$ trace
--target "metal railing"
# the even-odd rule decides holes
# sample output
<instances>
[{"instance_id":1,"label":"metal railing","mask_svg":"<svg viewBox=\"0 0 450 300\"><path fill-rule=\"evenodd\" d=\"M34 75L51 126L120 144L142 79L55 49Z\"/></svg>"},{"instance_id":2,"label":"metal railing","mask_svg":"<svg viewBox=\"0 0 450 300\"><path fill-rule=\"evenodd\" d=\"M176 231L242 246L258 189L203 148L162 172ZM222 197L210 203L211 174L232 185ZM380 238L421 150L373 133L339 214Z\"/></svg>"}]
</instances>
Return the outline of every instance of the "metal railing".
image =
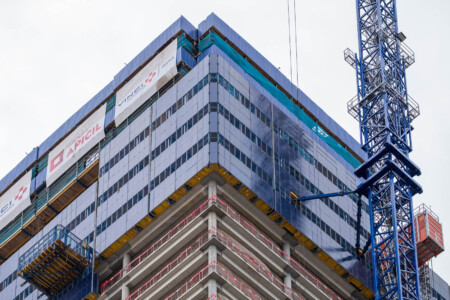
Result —
<instances>
[{"instance_id":1,"label":"metal railing","mask_svg":"<svg viewBox=\"0 0 450 300\"><path fill-rule=\"evenodd\" d=\"M347 102L347 110L350 115L357 120L360 120L358 119L359 115L359 106L358 97L356 94L354 97Z\"/></svg>"},{"instance_id":2,"label":"metal railing","mask_svg":"<svg viewBox=\"0 0 450 300\"><path fill-rule=\"evenodd\" d=\"M259 300L263 299L243 283L233 276L233 275L220 265L216 263L215 266L215 272L228 282L228 283L232 285L236 288L249 299L255 299Z\"/></svg>"},{"instance_id":3,"label":"metal railing","mask_svg":"<svg viewBox=\"0 0 450 300\"><path fill-rule=\"evenodd\" d=\"M165 300L174 300L179 298L185 294L199 283L202 279L206 277L214 271L215 267L215 262L213 262L202 269L197 273L193 276L192 275L191 279L184 284L178 289L167 297L166 296Z\"/></svg>"},{"instance_id":4,"label":"metal railing","mask_svg":"<svg viewBox=\"0 0 450 300\"><path fill-rule=\"evenodd\" d=\"M356 69L356 65L355 54L351 49L347 48L344 51L344 59L352 68Z\"/></svg>"},{"instance_id":5,"label":"metal railing","mask_svg":"<svg viewBox=\"0 0 450 300\"><path fill-rule=\"evenodd\" d=\"M176 291L164 299L167 300L173 300L177 299L181 297L198 284L202 279L206 277L210 274L215 273L237 289L248 299L257 300L261 300L263 299L248 287L236 278L228 271L223 267L214 261L201 270L197 273L188 281ZM215 298L211 296L210 299L221 299L218 297Z\"/></svg>"},{"instance_id":6,"label":"metal railing","mask_svg":"<svg viewBox=\"0 0 450 300\"><path fill-rule=\"evenodd\" d=\"M301 264L288 255L283 251L273 242L256 229L226 204L221 200L215 196L211 196L216 199L216 205L224 212L243 227L246 231L250 233L269 249L286 262L303 277L320 290L331 299L336 300L340 300L342 299L338 296L330 289L313 275L306 270Z\"/></svg>"},{"instance_id":7,"label":"metal railing","mask_svg":"<svg viewBox=\"0 0 450 300\"><path fill-rule=\"evenodd\" d=\"M400 42L400 56L404 59L405 69L415 63L415 54L413 50L407 45L403 42Z\"/></svg>"},{"instance_id":8,"label":"metal railing","mask_svg":"<svg viewBox=\"0 0 450 300\"><path fill-rule=\"evenodd\" d=\"M204 234L199 238L192 244L177 256L177 258L168 264L149 280L145 283L129 296L125 300L132 300L136 299L142 295L146 291L150 288L163 277L173 270L173 269L179 265L189 257L197 250L208 241L210 240L213 235L212 231L208 231L208 232Z\"/></svg>"},{"instance_id":9,"label":"metal railing","mask_svg":"<svg viewBox=\"0 0 450 300\"><path fill-rule=\"evenodd\" d=\"M417 118L420 114L420 107L418 103L409 95L407 95L407 104L403 101L403 104L407 106L407 110L409 114L411 120L409 121L412 121ZM359 121L360 104L359 104L357 95L354 96L354 97L347 102L347 110L350 115L358 121Z\"/></svg>"},{"instance_id":10,"label":"metal railing","mask_svg":"<svg viewBox=\"0 0 450 300\"><path fill-rule=\"evenodd\" d=\"M207 300L228 300L230 299L222 295L217 294L217 295L215 294L211 294L213 295L209 296Z\"/></svg>"},{"instance_id":11,"label":"metal railing","mask_svg":"<svg viewBox=\"0 0 450 300\"><path fill-rule=\"evenodd\" d=\"M164 245L170 240L179 232L210 207L214 205L241 226L245 230L261 242L267 248L288 264L304 278L312 284L319 290L325 294L330 299L337 300L341 299L329 288L308 271L298 262L283 251L272 241L255 228L229 206L213 194L210 198L203 203L195 210L146 250L112 277L101 285L101 294L109 289L124 276L143 262L153 253ZM267 270L263 275L279 288L296 299L297 295L286 287ZM241 250L237 252L254 266L259 265ZM230 242L223 234L217 231L217 238L221 241ZM234 250L237 251L238 247L233 247ZM212 234L212 229L209 233Z\"/></svg>"},{"instance_id":12,"label":"metal railing","mask_svg":"<svg viewBox=\"0 0 450 300\"><path fill-rule=\"evenodd\" d=\"M178 265L185 260L208 241L215 237L220 242L228 249L240 257L245 263L263 276L280 290L293 299L305 300L301 296L297 295L294 291L287 287L277 278L273 274L252 258L229 239L222 233L216 229L213 228L203 235L190 246L181 253L175 260L170 263L155 275L126 299L127 300L134 300L141 296L146 291ZM247 291L246 286L243 290Z\"/></svg>"},{"instance_id":13,"label":"metal railing","mask_svg":"<svg viewBox=\"0 0 450 300\"><path fill-rule=\"evenodd\" d=\"M6 241L19 230L23 227L24 224L34 217L39 210L43 207L55 196L61 191L70 183L77 178L79 174L85 170L87 166L88 166L98 159L98 147L94 147L71 167L49 187L40 193L37 198L33 199L31 206L23 211L18 218L1 230L0 235L0 244Z\"/></svg>"},{"instance_id":14,"label":"metal railing","mask_svg":"<svg viewBox=\"0 0 450 300\"><path fill-rule=\"evenodd\" d=\"M65 227L59 224L58 224L38 241L29 249L23 254L19 257L18 270L20 271L24 268L30 263L38 256L55 242L58 240L60 240L66 245L72 249L80 255L90 261L92 257L92 248L84 244L82 240L77 237L72 233Z\"/></svg>"},{"instance_id":15,"label":"metal railing","mask_svg":"<svg viewBox=\"0 0 450 300\"><path fill-rule=\"evenodd\" d=\"M276 277L269 271L255 260L248 255L245 251L241 249L234 243L230 240L222 233L216 230L215 229L216 237L228 250L234 253L238 256L249 266L259 273L264 277L276 287L287 295L291 297L291 299L300 299L305 300L301 296L297 295L293 290L286 286Z\"/></svg>"},{"instance_id":16,"label":"metal railing","mask_svg":"<svg viewBox=\"0 0 450 300\"><path fill-rule=\"evenodd\" d=\"M202 204L174 227L137 257L126 266L117 273L110 279L106 281L101 285L100 289L101 293L103 293L113 286L116 283L126 274L135 268L143 262L152 254L159 249L169 241L179 232L195 220L207 209L212 205L212 199L210 198Z\"/></svg>"},{"instance_id":17,"label":"metal railing","mask_svg":"<svg viewBox=\"0 0 450 300\"><path fill-rule=\"evenodd\" d=\"M420 108L418 103L409 95L408 94L408 99L407 103L408 107L408 110L411 120L412 121L420 115Z\"/></svg>"},{"instance_id":18,"label":"metal railing","mask_svg":"<svg viewBox=\"0 0 450 300\"><path fill-rule=\"evenodd\" d=\"M426 212L427 213L431 215L438 223L440 223L438 215L433 212L429 206L428 206L424 203L423 203L414 209L414 216L417 216L421 214Z\"/></svg>"}]
</instances>

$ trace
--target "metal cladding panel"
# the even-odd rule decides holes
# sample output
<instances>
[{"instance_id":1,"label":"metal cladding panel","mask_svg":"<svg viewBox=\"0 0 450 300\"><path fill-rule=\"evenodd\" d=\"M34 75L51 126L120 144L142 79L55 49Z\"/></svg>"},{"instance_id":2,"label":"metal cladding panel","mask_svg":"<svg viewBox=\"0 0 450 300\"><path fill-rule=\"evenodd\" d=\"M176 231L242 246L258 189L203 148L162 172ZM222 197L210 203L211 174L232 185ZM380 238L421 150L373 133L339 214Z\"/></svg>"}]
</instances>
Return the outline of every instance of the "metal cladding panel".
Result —
<instances>
[{"instance_id":1,"label":"metal cladding panel","mask_svg":"<svg viewBox=\"0 0 450 300\"><path fill-rule=\"evenodd\" d=\"M74 234L81 239L85 239L94 229L95 225L95 215L96 214L92 213L81 223L75 228ZM84 209L86 208L84 207L83 207Z\"/></svg>"},{"instance_id":2,"label":"metal cladding panel","mask_svg":"<svg viewBox=\"0 0 450 300\"><path fill-rule=\"evenodd\" d=\"M147 196L135 198L149 183L149 167L137 167L149 153L149 137L140 137L144 128L150 125L150 108L147 108L101 151L100 166L101 172L99 193L102 200L98 212L98 226L101 226L101 232L98 237L97 245L100 251L104 250L122 234L133 227L137 221L143 218L149 210ZM204 108L208 100L208 88L205 86L180 108L170 114L166 113L177 101L197 84L204 77L207 72L202 66L198 66L177 83L152 105L152 117L154 121L163 114L167 117L152 131L152 146L153 150L170 137L200 110ZM168 167L179 156L186 152L193 144L193 140L197 140L206 135L208 130L206 112L201 119L176 139L175 143L166 144L151 162L151 173L153 179ZM208 163L207 157L197 161L193 155L175 172L165 176L153 191L159 190L150 210L157 205L183 184ZM132 180L128 175L126 182L118 188L114 187L109 193L110 188L122 179L134 169ZM128 147L130 141L134 141L132 149L126 151L126 156L123 152L124 147ZM119 215L115 212L122 211L125 203L128 207L126 213ZM113 167L108 163L120 153L118 161L116 159Z\"/></svg>"},{"instance_id":3,"label":"metal cladding panel","mask_svg":"<svg viewBox=\"0 0 450 300\"><path fill-rule=\"evenodd\" d=\"M431 287L445 299L450 299L450 287L446 281L440 277L437 273L430 269L431 273Z\"/></svg>"},{"instance_id":4,"label":"metal cladding panel","mask_svg":"<svg viewBox=\"0 0 450 300\"><path fill-rule=\"evenodd\" d=\"M120 132L109 144L110 144L109 154L111 159L128 144L135 136L131 136L131 134L129 128L127 127ZM107 161L103 162L106 163L106 162Z\"/></svg>"},{"instance_id":5,"label":"metal cladding panel","mask_svg":"<svg viewBox=\"0 0 450 300\"><path fill-rule=\"evenodd\" d=\"M218 158L220 163L239 180L246 185L287 220L306 235L315 243L369 286L371 271L346 248L355 246L356 232L349 222L347 214L356 215L356 207L350 197L345 197L333 203L342 211L334 210L322 201L313 201L303 204L309 210L307 214L299 207L295 207L288 194L291 189L302 195L311 195L311 184L325 192L337 190L336 184L317 170L316 164L306 157L311 157L322 162L347 185L352 184L347 178L347 170L332 156L327 154L325 162L325 156L319 156L318 151L327 152L312 137L315 133L303 131L301 121L286 115L290 112L274 106L272 115L270 108L270 100L257 88L234 72L232 68L219 56L219 83L224 82L218 86L219 98L218 125L219 139ZM273 118L274 127L282 130L274 134L274 150L278 158L275 163L275 181L277 192L273 192L271 181L262 179L261 172L273 177L272 158L261 146L263 141L272 148L271 126L257 117L257 111ZM340 237L334 239L324 231L319 222L327 224ZM312 156L305 156L304 152L295 151L290 141L298 144ZM295 170L310 183L303 183L293 175ZM364 211L363 226L366 230L369 226L367 215ZM234 88L234 83L241 88L237 97ZM239 126L232 125L232 121L237 119ZM243 101L241 95L250 98ZM236 151L232 149L239 149L239 155ZM246 157L242 161L242 153Z\"/></svg>"},{"instance_id":6,"label":"metal cladding panel","mask_svg":"<svg viewBox=\"0 0 450 300\"><path fill-rule=\"evenodd\" d=\"M38 152L38 148L36 147L15 167L7 174L1 179L0 184L0 194L2 194L9 185L17 178L23 173L37 160Z\"/></svg>"},{"instance_id":7,"label":"metal cladding panel","mask_svg":"<svg viewBox=\"0 0 450 300\"><path fill-rule=\"evenodd\" d=\"M19 256L20 256L18 251L17 251L2 264L0 270L1 271L0 278L0 282L2 282L6 279L7 279L10 274L17 270ZM8 288L13 287L13 292L15 289L15 282L13 282L8 285ZM5 289L3 289L0 295L2 299L7 299L3 297L3 291L5 291Z\"/></svg>"},{"instance_id":8,"label":"metal cladding panel","mask_svg":"<svg viewBox=\"0 0 450 300\"><path fill-rule=\"evenodd\" d=\"M216 28L230 41L234 44L241 50L281 86L291 94L295 96L297 94L295 85L290 82L281 72L262 55L238 34L215 14L211 13L204 21L200 23L198 27L199 35L200 37L212 27ZM360 144L316 104L304 93L299 88L299 101L311 112L336 135L364 159L366 159L366 154L360 148Z\"/></svg>"},{"instance_id":9,"label":"metal cladding panel","mask_svg":"<svg viewBox=\"0 0 450 300\"><path fill-rule=\"evenodd\" d=\"M75 201L70 204L69 205L66 210L67 214L62 216L60 222L56 223L55 227L57 223L67 226L75 219L79 217L86 209L94 203L96 199L97 184L93 184L78 197L77 197ZM76 226L71 232L81 239L84 239L94 228L94 219L95 213L91 211L91 214L82 221L80 216L80 221ZM50 229L53 227L49 227Z\"/></svg>"},{"instance_id":10,"label":"metal cladding panel","mask_svg":"<svg viewBox=\"0 0 450 300\"><path fill-rule=\"evenodd\" d=\"M178 98L182 97L184 95L191 89L192 89L193 85L197 83L199 79L203 77L208 74L208 68L209 58L207 58L195 65L195 68L181 78L179 82L178 81L176 85L177 89L177 94Z\"/></svg>"},{"instance_id":11,"label":"metal cladding panel","mask_svg":"<svg viewBox=\"0 0 450 300\"><path fill-rule=\"evenodd\" d=\"M82 120L88 115L114 92L112 82L111 82L106 86L90 100L84 105L64 123L51 135L39 146L39 151L38 160L42 157L62 138L69 132Z\"/></svg>"},{"instance_id":12,"label":"metal cladding panel","mask_svg":"<svg viewBox=\"0 0 450 300\"><path fill-rule=\"evenodd\" d=\"M131 182L129 184L125 185L115 194L110 197L106 202L99 205L98 210L98 223L100 224L110 216L114 212L127 202L128 200L133 194L130 190L129 192ZM134 185L132 189L136 192L136 188L140 188ZM135 177L131 181L135 181Z\"/></svg>"},{"instance_id":13,"label":"metal cladding panel","mask_svg":"<svg viewBox=\"0 0 450 300\"><path fill-rule=\"evenodd\" d=\"M167 177L155 188L151 191L150 198L150 206L149 210L151 211L165 200L177 189L184 186L185 183L197 173L201 170L208 165L209 157L209 145L205 145L204 147L189 159L183 164L173 173ZM193 146L194 142L193 140L189 146ZM152 176L153 178L153 171Z\"/></svg>"},{"instance_id":14,"label":"metal cladding panel","mask_svg":"<svg viewBox=\"0 0 450 300\"><path fill-rule=\"evenodd\" d=\"M116 213L119 209L128 203L133 200L138 191L139 191L148 184L148 167L144 168L125 184L116 192L110 196L106 202L101 203L98 208L98 226L103 226L103 224L107 224L107 228L103 228L97 239L97 251L101 252L107 248L122 235L127 231L146 215L148 202L146 197L142 198L138 203L119 216ZM128 172L128 170L134 168L129 164L126 158L116 165L115 173L119 173L120 174L110 181L110 185L116 182L119 177L121 177ZM116 216L111 220L112 215ZM110 186L108 185L106 189Z\"/></svg>"},{"instance_id":15,"label":"metal cladding panel","mask_svg":"<svg viewBox=\"0 0 450 300\"><path fill-rule=\"evenodd\" d=\"M288 205L295 212L297 211L296 216L291 222L294 226L304 233L315 243L350 273L364 283L367 287L372 288L373 284L372 279L372 271L365 265L359 261L347 251L343 249L342 245L323 232L318 226L302 214L290 204L286 202L283 202L283 206ZM321 205L320 201L315 203L306 203L305 205L320 217L341 236L350 241L354 242L355 231L344 225L342 221L334 222L338 218L334 215L325 220L326 214L321 214L321 209L316 207ZM335 223L335 227L331 226Z\"/></svg>"},{"instance_id":16,"label":"metal cladding panel","mask_svg":"<svg viewBox=\"0 0 450 300\"><path fill-rule=\"evenodd\" d=\"M231 59L220 49L214 45L206 49L199 57L199 65L201 61L210 55L219 55L219 74L227 73L231 67L238 72L242 76L242 80L247 80L254 89L264 97L274 104L275 108L276 107L292 120L299 123L301 128L307 134L316 142L325 149L327 153L329 153L351 173L353 173L355 169L344 159L339 155L327 144L321 139L309 128L305 125L285 107L279 102L267 91L262 87L249 75Z\"/></svg>"},{"instance_id":17,"label":"metal cladding panel","mask_svg":"<svg viewBox=\"0 0 450 300\"><path fill-rule=\"evenodd\" d=\"M144 49L134 58L120 71L114 77L113 83L114 89L121 85L129 76L145 62L160 48L176 34L181 30L185 31L189 36L195 35L196 28L190 23L182 16L172 24L162 33L156 38Z\"/></svg>"},{"instance_id":18,"label":"metal cladding panel","mask_svg":"<svg viewBox=\"0 0 450 300\"><path fill-rule=\"evenodd\" d=\"M111 155L110 151L112 142L108 143L105 145L103 147L100 151L99 164L100 169L104 166L106 162L107 162L111 159ZM101 173L99 170L100 174L99 175L101 179Z\"/></svg>"},{"instance_id":19,"label":"metal cladding panel","mask_svg":"<svg viewBox=\"0 0 450 300\"><path fill-rule=\"evenodd\" d=\"M6 288L4 288L1 293L2 298L7 299L14 299L14 298L16 294L16 283L8 285Z\"/></svg>"},{"instance_id":20,"label":"metal cladding panel","mask_svg":"<svg viewBox=\"0 0 450 300\"><path fill-rule=\"evenodd\" d=\"M144 130L150 126L150 113L151 109L147 107L147 109L130 124L129 124L127 129L129 130L129 139L130 141L136 138L142 134ZM130 156L129 163L130 167L134 165L144 158L144 156L149 154L149 137L145 137L144 140L140 141L138 145L136 145L134 150L129 154Z\"/></svg>"},{"instance_id":21,"label":"metal cladding panel","mask_svg":"<svg viewBox=\"0 0 450 300\"><path fill-rule=\"evenodd\" d=\"M185 62L191 69L195 67L197 63L196 59L190 54L190 52L183 47L179 47L177 50L176 60L178 64L181 61Z\"/></svg>"},{"instance_id":22,"label":"metal cladding panel","mask_svg":"<svg viewBox=\"0 0 450 300\"><path fill-rule=\"evenodd\" d=\"M107 112L106 111L105 119L104 128L106 128L114 121L115 111L115 105L114 107Z\"/></svg>"},{"instance_id":23,"label":"metal cladding panel","mask_svg":"<svg viewBox=\"0 0 450 300\"><path fill-rule=\"evenodd\" d=\"M98 251L101 252L103 251L111 245L121 236L127 232L129 228L127 225L127 219L130 218L131 209L127 214L123 216L115 222L97 237L97 241L101 243L97 243ZM138 220L137 216L134 223ZM145 215L145 209L142 213Z\"/></svg>"}]
</instances>

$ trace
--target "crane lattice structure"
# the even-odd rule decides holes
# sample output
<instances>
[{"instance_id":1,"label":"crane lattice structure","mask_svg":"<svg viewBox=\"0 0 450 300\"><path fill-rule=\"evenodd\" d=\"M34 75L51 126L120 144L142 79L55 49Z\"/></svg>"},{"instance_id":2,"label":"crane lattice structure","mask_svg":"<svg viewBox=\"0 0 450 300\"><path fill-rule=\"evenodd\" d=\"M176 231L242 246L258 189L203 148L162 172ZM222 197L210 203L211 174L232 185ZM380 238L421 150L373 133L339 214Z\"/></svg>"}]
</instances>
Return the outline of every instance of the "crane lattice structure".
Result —
<instances>
[{"instance_id":1,"label":"crane lattice structure","mask_svg":"<svg viewBox=\"0 0 450 300\"><path fill-rule=\"evenodd\" d=\"M371 251L376 299L420 299L419 279L414 229L412 195L423 192L420 185L411 178L420 174L420 170L409 158L409 154L412 150L411 137L411 121L419 115L419 107L413 99L408 96L405 71L414 61L414 53L402 42L407 37L398 32L396 0L356 0L359 44L359 56L348 49L344 52L346 61L357 70L357 96L348 103L349 113L359 121L361 145L368 155L368 160L356 170L355 174L364 178L365 182L359 188L369 199L371 230Z\"/></svg>"}]
</instances>

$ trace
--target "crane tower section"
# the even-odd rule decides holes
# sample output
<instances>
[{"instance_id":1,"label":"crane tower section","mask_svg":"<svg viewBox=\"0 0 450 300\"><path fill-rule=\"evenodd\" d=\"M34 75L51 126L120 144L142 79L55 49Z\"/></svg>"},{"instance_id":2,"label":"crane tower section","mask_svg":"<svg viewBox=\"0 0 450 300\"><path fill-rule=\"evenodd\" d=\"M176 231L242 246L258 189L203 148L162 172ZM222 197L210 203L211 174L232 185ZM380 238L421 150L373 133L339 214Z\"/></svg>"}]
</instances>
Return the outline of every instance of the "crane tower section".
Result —
<instances>
[{"instance_id":1,"label":"crane tower section","mask_svg":"<svg viewBox=\"0 0 450 300\"><path fill-rule=\"evenodd\" d=\"M354 172L365 179L360 188L369 200L371 224L371 250L376 299L420 299L420 295L416 244L414 232L414 218L412 196L422 192L422 187L412 178L420 174L420 170L409 158L409 154L412 150L411 135L411 121L419 115L419 107L413 99L408 96L405 71L414 61L414 54L403 42L405 36L398 31L396 0L356 0L359 46L359 55L355 55L348 49L344 52L346 61L357 70L357 95L348 104L349 113L359 121L361 145L368 155L368 159Z\"/></svg>"}]
</instances>

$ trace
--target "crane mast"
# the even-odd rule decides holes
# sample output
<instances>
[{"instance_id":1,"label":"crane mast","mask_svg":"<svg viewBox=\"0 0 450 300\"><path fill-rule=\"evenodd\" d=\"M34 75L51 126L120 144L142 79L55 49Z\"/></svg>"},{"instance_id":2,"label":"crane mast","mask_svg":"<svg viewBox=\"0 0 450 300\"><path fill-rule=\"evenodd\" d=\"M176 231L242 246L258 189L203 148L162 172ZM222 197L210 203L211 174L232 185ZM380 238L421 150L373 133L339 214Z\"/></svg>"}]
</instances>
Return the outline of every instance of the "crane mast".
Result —
<instances>
[{"instance_id":1,"label":"crane mast","mask_svg":"<svg viewBox=\"0 0 450 300\"><path fill-rule=\"evenodd\" d=\"M406 37L398 31L396 0L356 0L359 47L358 56L348 49L344 51L346 61L355 68L357 77L357 95L348 104L348 112L359 121L361 146L368 155L368 159L354 172L365 180L358 189L369 199L371 231L371 255L376 299L420 299L420 294L413 211L412 196L422 192L422 187L412 178L420 174L420 170L409 158L409 154L412 150L411 133L411 121L419 115L419 107L413 99L408 96L405 71L414 61L414 53L402 42Z\"/></svg>"}]
</instances>

